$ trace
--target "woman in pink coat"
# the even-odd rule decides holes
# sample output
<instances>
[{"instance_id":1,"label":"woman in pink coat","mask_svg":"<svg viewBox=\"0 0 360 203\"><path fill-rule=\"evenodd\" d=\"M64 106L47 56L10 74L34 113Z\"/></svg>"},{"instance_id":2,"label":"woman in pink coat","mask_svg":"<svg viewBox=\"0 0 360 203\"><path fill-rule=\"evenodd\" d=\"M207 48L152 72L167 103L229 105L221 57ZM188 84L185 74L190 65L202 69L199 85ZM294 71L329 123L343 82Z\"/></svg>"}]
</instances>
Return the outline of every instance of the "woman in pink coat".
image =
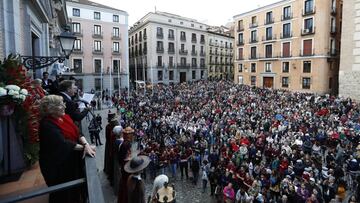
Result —
<instances>
[{"instance_id":1,"label":"woman in pink coat","mask_svg":"<svg viewBox=\"0 0 360 203\"><path fill-rule=\"evenodd\" d=\"M232 183L228 183L228 185L224 187L223 191L224 201L226 203L233 203L235 199L235 192L233 188L232 187Z\"/></svg>"}]
</instances>

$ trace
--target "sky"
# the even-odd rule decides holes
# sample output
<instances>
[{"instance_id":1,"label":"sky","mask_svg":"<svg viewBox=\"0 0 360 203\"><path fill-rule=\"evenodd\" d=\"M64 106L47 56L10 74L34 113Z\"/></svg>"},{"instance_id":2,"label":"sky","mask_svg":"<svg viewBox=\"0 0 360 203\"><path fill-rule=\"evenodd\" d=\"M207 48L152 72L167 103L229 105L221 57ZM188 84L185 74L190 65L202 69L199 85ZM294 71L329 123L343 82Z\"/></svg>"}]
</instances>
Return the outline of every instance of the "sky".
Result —
<instances>
[{"instance_id":1,"label":"sky","mask_svg":"<svg viewBox=\"0 0 360 203\"><path fill-rule=\"evenodd\" d=\"M89 0L95 2L125 11L129 14L129 26L131 26L149 12L154 12L155 10L165 12L176 14L185 17L192 18L198 21L209 25L216 26L224 25L233 20L233 16L276 2L281 0L222 0L218 1L212 0Z\"/></svg>"}]
</instances>

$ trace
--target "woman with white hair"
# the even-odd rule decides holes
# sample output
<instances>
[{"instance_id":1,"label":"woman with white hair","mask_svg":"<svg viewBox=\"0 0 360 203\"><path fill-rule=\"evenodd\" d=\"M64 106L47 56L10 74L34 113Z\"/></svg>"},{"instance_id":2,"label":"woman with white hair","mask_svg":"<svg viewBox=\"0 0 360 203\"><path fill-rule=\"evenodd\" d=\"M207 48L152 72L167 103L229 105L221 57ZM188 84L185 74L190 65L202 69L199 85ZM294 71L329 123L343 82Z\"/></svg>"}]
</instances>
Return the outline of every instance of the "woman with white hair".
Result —
<instances>
[{"instance_id":1,"label":"woman with white hair","mask_svg":"<svg viewBox=\"0 0 360 203\"><path fill-rule=\"evenodd\" d=\"M158 190L164 186L164 183L168 183L169 181L169 180L168 176L167 176L163 174L162 174L158 176L157 176L154 181L152 193L150 199L151 197L151 201L149 202L157 203L157 194Z\"/></svg>"}]
</instances>

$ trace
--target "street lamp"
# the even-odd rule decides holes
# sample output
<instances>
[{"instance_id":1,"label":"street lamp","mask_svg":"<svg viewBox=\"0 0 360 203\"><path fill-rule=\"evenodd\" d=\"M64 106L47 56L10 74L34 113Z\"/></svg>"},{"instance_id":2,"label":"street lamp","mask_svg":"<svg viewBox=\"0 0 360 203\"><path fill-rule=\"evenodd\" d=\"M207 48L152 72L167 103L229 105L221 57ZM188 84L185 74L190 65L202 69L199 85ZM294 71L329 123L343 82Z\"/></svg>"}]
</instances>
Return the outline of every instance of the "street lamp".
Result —
<instances>
[{"instance_id":1,"label":"street lamp","mask_svg":"<svg viewBox=\"0 0 360 203\"><path fill-rule=\"evenodd\" d=\"M34 77L35 75L35 70L43 68L51 65L58 61L59 62L61 63L65 61L65 59L68 59L73 49L76 38L73 34L72 32L71 34L68 28L58 36L56 38L59 40L63 55L59 56L34 56L34 52L32 56L21 56L23 61L24 66L28 69L32 69L34 72Z\"/></svg>"}]
</instances>

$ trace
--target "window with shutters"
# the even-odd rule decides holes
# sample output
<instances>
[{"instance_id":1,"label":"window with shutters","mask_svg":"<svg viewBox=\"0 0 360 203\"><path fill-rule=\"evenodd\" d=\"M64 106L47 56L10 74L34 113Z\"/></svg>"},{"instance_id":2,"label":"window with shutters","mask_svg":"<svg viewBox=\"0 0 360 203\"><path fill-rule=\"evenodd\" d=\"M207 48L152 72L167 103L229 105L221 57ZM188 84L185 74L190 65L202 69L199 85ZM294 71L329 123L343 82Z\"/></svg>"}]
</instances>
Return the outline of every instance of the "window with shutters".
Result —
<instances>
[{"instance_id":1,"label":"window with shutters","mask_svg":"<svg viewBox=\"0 0 360 203\"><path fill-rule=\"evenodd\" d=\"M266 45L265 48L265 57L268 58L272 58L272 45Z\"/></svg>"},{"instance_id":2,"label":"window with shutters","mask_svg":"<svg viewBox=\"0 0 360 203\"><path fill-rule=\"evenodd\" d=\"M82 46L81 39L76 39L74 42L74 48L72 48L76 51L78 51L82 50Z\"/></svg>"},{"instance_id":3,"label":"window with shutters","mask_svg":"<svg viewBox=\"0 0 360 203\"><path fill-rule=\"evenodd\" d=\"M309 56L313 55L312 43L312 39L307 39L309 40L304 40L303 43L303 56Z\"/></svg>"},{"instance_id":4,"label":"window with shutters","mask_svg":"<svg viewBox=\"0 0 360 203\"><path fill-rule=\"evenodd\" d=\"M101 19L101 15L100 12L94 12L94 19L96 20L100 20Z\"/></svg>"},{"instance_id":5,"label":"window with shutters","mask_svg":"<svg viewBox=\"0 0 360 203\"><path fill-rule=\"evenodd\" d=\"M268 27L267 29L266 27L266 40L272 40L273 37L271 36L273 36L272 31L272 27Z\"/></svg>"},{"instance_id":6,"label":"window with shutters","mask_svg":"<svg viewBox=\"0 0 360 203\"><path fill-rule=\"evenodd\" d=\"M272 64L268 62L266 63L265 64L265 72L272 72Z\"/></svg>"},{"instance_id":7,"label":"window with shutters","mask_svg":"<svg viewBox=\"0 0 360 203\"><path fill-rule=\"evenodd\" d=\"M283 24L283 32L281 38L290 38L291 36L291 24L289 23L285 23L287 24Z\"/></svg>"},{"instance_id":8,"label":"window with shutters","mask_svg":"<svg viewBox=\"0 0 360 203\"><path fill-rule=\"evenodd\" d=\"M291 56L290 51L290 42L287 42L283 43L282 49L283 47L282 52L282 57L290 57Z\"/></svg>"},{"instance_id":9,"label":"window with shutters","mask_svg":"<svg viewBox=\"0 0 360 203\"><path fill-rule=\"evenodd\" d=\"M169 61L168 65L169 63L169 67L173 68L174 66L174 62L173 58L174 60L173 56L169 56Z\"/></svg>"},{"instance_id":10,"label":"window with shutters","mask_svg":"<svg viewBox=\"0 0 360 203\"><path fill-rule=\"evenodd\" d=\"M113 22L119 22L119 15L113 15Z\"/></svg>"},{"instance_id":11,"label":"window with shutters","mask_svg":"<svg viewBox=\"0 0 360 203\"><path fill-rule=\"evenodd\" d=\"M72 23L72 32L77 33L81 33L81 24L79 23Z\"/></svg>"},{"instance_id":12,"label":"window with shutters","mask_svg":"<svg viewBox=\"0 0 360 203\"><path fill-rule=\"evenodd\" d=\"M257 48L255 47L251 47L251 59L256 59L257 57Z\"/></svg>"},{"instance_id":13,"label":"window with shutters","mask_svg":"<svg viewBox=\"0 0 360 203\"><path fill-rule=\"evenodd\" d=\"M243 60L243 48L239 48L238 51L238 58L239 60Z\"/></svg>"},{"instance_id":14,"label":"window with shutters","mask_svg":"<svg viewBox=\"0 0 360 203\"><path fill-rule=\"evenodd\" d=\"M72 12L73 10L73 16L80 17L80 10L81 9L73 8Z\"/></svg>"}]
</instances>

